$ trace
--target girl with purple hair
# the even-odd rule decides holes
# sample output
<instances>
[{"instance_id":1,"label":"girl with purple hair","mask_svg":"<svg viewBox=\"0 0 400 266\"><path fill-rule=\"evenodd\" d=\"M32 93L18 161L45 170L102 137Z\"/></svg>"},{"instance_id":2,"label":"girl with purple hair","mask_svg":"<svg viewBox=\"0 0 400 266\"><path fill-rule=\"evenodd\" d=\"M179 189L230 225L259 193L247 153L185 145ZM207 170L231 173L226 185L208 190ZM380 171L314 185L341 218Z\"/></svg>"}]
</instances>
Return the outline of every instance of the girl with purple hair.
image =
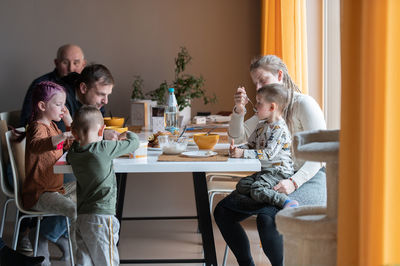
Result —
<instances>
[{"instance_id":1,"label":"girl with purple hair","mask_svg":"<svg viewBox=\"0 0 400 266\"><path fill-rule=\"evenodd\" d=\"M22 190L22 200L25 208L48 212L68 216L71 222L71 236L74 235L74 225L76 218L76 186L75 181L69 183L63 184L63 175L53 173L53 166L56 162L63 154L63 149L68 149L72 142L72 136L71 132L61 132L55 123L62 119L67 127L70 127L72 119L67 108L65 107L66 95L65 89L61 86L55 83L48 81L38 83L33 92L32 99L32 104L33 110L30 122L26 132L25 172L26 176ZM39 239L38 254L45 256L44 266L49 264L48 240L39 234Z\"/></svg>"}]
</instances>

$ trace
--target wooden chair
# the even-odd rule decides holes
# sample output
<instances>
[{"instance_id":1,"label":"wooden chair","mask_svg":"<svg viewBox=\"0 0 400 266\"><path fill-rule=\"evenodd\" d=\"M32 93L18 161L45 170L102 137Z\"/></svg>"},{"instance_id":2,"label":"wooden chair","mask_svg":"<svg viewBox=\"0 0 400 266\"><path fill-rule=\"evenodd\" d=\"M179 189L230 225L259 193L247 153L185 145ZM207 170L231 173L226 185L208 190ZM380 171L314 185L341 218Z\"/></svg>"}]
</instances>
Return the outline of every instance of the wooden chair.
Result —
<instances>
[{"instance_id":1,"label":"wooden chair","mask_svg":"<svg viewBox=\"0 0 400 266\"><path fill-rule=\"evenodd\" d=\"M13 132L9 130L6 134L6 138L11 165L13 175L14 187L14 193L16 205L21 215L16 217L16 225L14 231L13 242L12 247L15 251L17 245L17 241L19 232L20 223L24 218L33 217L37 217L36 233L34 247L34 257L37 253L38 239L39 238L40 222L43 217L50 216L62 216L61 214L57 214L25 209L22 203L21 193L21 189L25 178L25 139L20 142L13 141ZM67 217L65 217L66 220L68 236L71 261L71 266L74 266L74 261L73 250L71 241L69 225L69 221ZM21 128L17 130L24 130L24 128Z\"/></svg>"}]
</instances>

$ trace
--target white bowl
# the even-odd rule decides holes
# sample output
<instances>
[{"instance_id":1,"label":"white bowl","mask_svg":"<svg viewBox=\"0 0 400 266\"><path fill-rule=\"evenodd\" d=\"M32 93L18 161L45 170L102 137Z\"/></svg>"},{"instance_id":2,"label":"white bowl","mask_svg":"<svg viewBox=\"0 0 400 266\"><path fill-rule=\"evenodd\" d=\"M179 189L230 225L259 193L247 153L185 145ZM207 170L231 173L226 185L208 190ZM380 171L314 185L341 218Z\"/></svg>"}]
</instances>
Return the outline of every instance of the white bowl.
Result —
<instances>
[{"instance_id":1,"label":"white bowl","mask_svg":"<svg viewBox=\"0 0 400 266\"><path fill-rule=\"evenodd\" d=\"M187 137L180 137L178 140L178 136L172 135L160 135L162 136L158 136L159 145L163 152L163 154L172 155L179 154L186 150L188 142L188 141Z\"/></svg>"}]
</instances>

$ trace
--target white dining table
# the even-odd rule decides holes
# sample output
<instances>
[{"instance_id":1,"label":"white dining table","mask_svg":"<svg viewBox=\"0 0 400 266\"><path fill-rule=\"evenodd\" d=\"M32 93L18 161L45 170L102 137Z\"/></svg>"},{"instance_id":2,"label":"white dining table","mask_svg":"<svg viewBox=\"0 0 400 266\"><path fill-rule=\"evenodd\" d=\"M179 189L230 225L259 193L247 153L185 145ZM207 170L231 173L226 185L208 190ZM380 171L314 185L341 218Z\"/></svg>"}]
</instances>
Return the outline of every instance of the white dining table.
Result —
<instances>
[{"instance_id":1,"label":"white dining table","mask_svg":"<svg viewBox=\"0 0 400 266\"><path fill-rule=\"evenodd\" d=\"M192 263L204 263L207 265L217 265L216 255L209 204L206 176L206 172L241 172L260 171L262 167L258 159L250 159L230 158L226 161L196 161L190 162L186 161L178 162L159 162L158 158L162 151L154 149L148 149L147 158L138 159L118 158L113 160L114 170L117 175L118 192L117 199L117 217L120 221L120 223L124 220L132 220L137 218L123 217L123 211L127 173L170 173L185 172L192 173L193 179L197 216L189 217L198 220L199 230L202 236L202 240L204 255L204 259L144 259L121 259L121 264L146 263L160 264L161 263L181 263L185 264ZM54 166L54 173L72 173L72 167L66 163L65 154ZM227 149L229 144L217 144L215 149ZM165 218L178 218L180 217L162 217ZM193 146L188 149L195 149Z\"/></svg>"}]
</instances>

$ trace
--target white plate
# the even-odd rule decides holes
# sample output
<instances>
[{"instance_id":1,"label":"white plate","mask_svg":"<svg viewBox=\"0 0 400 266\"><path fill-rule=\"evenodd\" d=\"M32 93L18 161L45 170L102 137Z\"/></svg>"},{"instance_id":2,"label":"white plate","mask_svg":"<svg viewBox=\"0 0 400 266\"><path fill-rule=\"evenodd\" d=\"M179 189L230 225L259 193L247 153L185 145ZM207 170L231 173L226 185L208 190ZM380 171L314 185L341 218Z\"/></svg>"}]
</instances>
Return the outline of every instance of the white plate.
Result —
<instances>
[{"instance_id":1,"label":"white plate","mask_svg":"<svg viewBox=\"0 0 400 266\"><path fill-rule=\"evenodd\" d=\"M190 157L208 157L213 156L217 154L217 152L212 151L200 150L198 151L191 151L180 153L183 155Z\"/></svg>"}]
</instances>

